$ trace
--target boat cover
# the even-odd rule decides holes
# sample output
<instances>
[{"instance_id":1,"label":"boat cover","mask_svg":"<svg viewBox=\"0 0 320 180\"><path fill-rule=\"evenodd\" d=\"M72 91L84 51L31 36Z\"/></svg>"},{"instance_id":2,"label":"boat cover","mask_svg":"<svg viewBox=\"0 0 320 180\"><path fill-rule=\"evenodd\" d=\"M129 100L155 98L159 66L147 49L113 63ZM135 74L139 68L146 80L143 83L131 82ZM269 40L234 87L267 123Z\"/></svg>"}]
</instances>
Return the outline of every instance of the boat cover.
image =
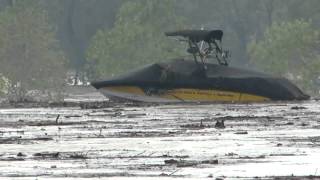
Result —
<instances>
[{"instance_id":1,"label":"boat cover","mask_svg":"<svg viewBox=\"0 0 320 180\"><path fill-rule=\"evenodd\" d=\"M207 63L205 68L201 67L193 61L181 60L177 60L167 63L157 63L146 66L135 71L122 76L120 76L110 80L97 82L91 84L98 89L103 87L120 85L137 86L144 88L148 88L149 87L166 89L183 88L211 89L245 93L267 97L273 100L302 100L310 98L301 91L301 90L285 78L281 78L275 77L262 73L236 68Z\"/></svg>"}]
</instances>

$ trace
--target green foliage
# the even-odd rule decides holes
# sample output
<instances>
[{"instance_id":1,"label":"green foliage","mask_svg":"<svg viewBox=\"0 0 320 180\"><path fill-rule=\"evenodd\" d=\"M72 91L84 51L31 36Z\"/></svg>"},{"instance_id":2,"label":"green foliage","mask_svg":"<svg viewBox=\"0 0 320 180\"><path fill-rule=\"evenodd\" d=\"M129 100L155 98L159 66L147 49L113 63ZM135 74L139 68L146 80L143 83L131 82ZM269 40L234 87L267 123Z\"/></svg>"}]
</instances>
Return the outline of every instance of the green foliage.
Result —
<instances>
[{"instance_id":1,"label":"green foliage","mask_svg":"<svg viewBox=\"0 0 320 180\"><path fill-rule=\"evenodd\" d=\"M258 42L254 41L249 44L248 48L250 56L250 60L260 68L269 73L273 73L277 75L281 75L291 79L306 89L312 90L316 90L314 80L319 76L320 64L320 56L318 50L320 46L320 31L312 27L311 22L300 20L295 20L291 22L274 23L267 29L264 35L264 39Z\"/></svg>"},{"instance_id":2,"label":"green foliage","mask_svg":"<svg viewBox=\"0 0 320 180\"><path fill-rule=\"evenodd\" d=\"M109 76L123 72L142 65L148 63L159 61L164 61L174 57L180 53L177 44L169 40L164 36L164 32L170 30L174 30L182 26L184 20L175 13L175 1L169 0L141 0L139 1L126 1L121 7L117 15L116 21L113 29L99 30L92 40L92 43L87 53L87 58L89 63L96 73L97 76Z\"/></svg>"},{"instance_id":3,"label":"green foliage","mask_svg":"<svg viewBox=\"0 0 320 180\"><path fill-rule=\"evenodd\" d=\"M7 79L0 74L0 97L6 94L7 88L8 88L7 85L8 84Z\"/></svg>"},{"instance_id":4,"label":"green foliage","mask_svg":"<svg viewBox=\"0 0 320 180\"><path fill-rule=\"evenodd\" d=\"M0 70L3 75L10 80L11 86L11 90L19 88L19 92L26 92L26 90L35 89L44 90L61 88L64 81L65 72L64 65L66 61L63 54L58 47L58 43L55 38L55 34L52 28L48 22L48 17L46 12L38 5L38 1L32 0L25 1L19 0L14 2L13 6L8 7L0 13L0 64L1 62ZM19 93L22 97L24 93Z\"/></svg>"},{"instance_id":5,"label":"green foliage","mask_svg":"<svg viewBox=\"0 0 320 180\"><path fill-rule=\"evenodd\" d=\"M49 17L51 21L52 25L56 26L58 31L58 38L60 38L60 42L65 51L67 56L70 61L69 67L75 70L80 74L84 68L85 62L85 52L89 45L91 38L97 33L97 29L104 28L110 28L114 25L115 15L118 10L122 0L39 0L41 5L48 11Z\"/></svg>"}]
</instances>

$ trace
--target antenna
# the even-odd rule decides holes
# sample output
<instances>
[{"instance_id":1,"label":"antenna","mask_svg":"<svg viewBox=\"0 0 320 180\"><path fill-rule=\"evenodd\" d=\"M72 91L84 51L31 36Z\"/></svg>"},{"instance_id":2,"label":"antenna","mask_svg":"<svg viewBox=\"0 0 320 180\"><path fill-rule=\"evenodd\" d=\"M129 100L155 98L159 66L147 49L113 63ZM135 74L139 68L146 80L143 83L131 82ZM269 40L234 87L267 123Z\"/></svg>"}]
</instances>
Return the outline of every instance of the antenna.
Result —
<instances>
[{"instance_id":1,"label":"antenna","mask_svg":"<svg viewBox=\"0 0 320 180\"><path fill-rule=\"evenodd\" d=\"M204 46L204 41L202 40L201 42L200 49L202 52L203 44ZM202 24L201 26L201 30L203 31L204 30L204 26Z\"/></svg>"}]
</instances>

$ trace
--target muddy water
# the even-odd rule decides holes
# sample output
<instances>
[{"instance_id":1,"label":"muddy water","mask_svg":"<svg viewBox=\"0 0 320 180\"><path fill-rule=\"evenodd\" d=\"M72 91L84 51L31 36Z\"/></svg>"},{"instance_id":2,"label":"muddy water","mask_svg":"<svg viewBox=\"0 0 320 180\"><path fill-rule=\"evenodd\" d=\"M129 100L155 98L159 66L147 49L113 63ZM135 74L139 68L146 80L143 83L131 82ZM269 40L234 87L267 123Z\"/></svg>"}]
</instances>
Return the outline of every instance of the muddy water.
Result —
<instances>
[{"instance_id":1,"label":"muddy water","mask_svg":"<svg viewBox=\"0 0 320 180\"><path fill-rule=\"evenodd\" d=\"M213 104L209 105L191 104L144 106L127 106L118 104L107 108L95 109L83 109L79 107L61 108L0 109L0 179L37 179L64 178L74 179L79 178L135 178L139 177L155 179L224 177L231 178L298 176L320 175L320 102L309 101L296 103L240 104ZM217 121L224 122L224 126L215 127Z\"/></svg>"}]
</instances>

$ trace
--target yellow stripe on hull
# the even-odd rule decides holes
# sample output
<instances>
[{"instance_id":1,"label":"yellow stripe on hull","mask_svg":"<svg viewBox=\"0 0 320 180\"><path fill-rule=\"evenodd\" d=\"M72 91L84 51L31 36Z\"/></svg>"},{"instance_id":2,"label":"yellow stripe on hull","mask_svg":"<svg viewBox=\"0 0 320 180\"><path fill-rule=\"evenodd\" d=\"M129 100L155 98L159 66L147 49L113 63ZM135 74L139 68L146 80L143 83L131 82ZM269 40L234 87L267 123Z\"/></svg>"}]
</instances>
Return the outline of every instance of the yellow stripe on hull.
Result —
<instances>
[{"instance_id":1,"label":"yellow stripe on hull","mask_svg":"<svg viewBox=\"0 0 320 180\"><path fill-rule=\"evenodd\" d=\"M256 102L267 101L271 99L261 96L259 96L250 94L234 92L217 90L208 90L194 89L182 88L167 90L165 90L160 94L147 95L140 87L130 86L115 86L113 87L108 87L104 88L105 90L136 95L149 97L153 97L171 100L190 101L207 101L230 102Z\"/></svg>"},{"instance_id":2,"label":"yellow stripe on hull","mask_svg":"<svg viewBox=\"0 0 320 180\"><path fill-rule=\"evenodd\" d=\"M134 94L141 95L145 95L144 91L141 88L133 86L114 86L112 87L107 87L103 89L114 91L117 92L119 92Z\"/></svg>"}]
</instances>

